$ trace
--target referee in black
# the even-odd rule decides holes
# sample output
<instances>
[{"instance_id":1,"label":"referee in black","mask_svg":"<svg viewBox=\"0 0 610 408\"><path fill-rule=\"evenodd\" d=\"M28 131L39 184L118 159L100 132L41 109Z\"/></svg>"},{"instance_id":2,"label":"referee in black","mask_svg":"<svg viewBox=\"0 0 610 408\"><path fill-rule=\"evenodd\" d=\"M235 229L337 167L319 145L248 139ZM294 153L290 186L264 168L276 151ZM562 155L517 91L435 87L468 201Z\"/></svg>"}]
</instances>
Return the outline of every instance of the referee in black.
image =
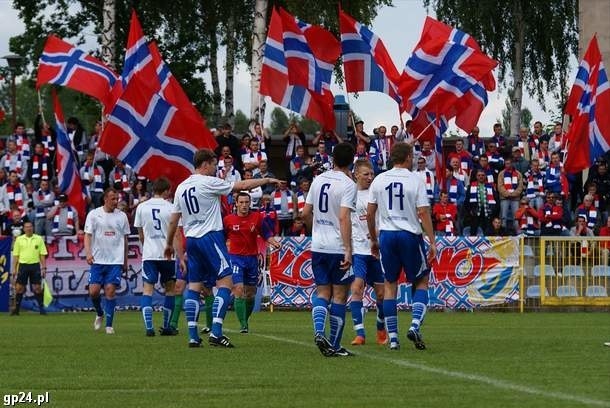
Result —
<instances>
[{"instance_id":1,"label":"referee in black","mask_svg":"<svg viewBox=\"0 0 610 408\"><path fill-rule=\"evenodd\" d=\"M39 305L40 314L46 314L43 302L43 294L41 283L46 274L46 255L48 254L44 240L40 235L34 234L34 227L32 222L26 221L23 226L24 234L17 237L15 240L12 252L12 266L13 276L16 277L15 284L16 299L15 306L10 315L19 315L21 303L29 280L33 292Z\"/></svg>"}]
</instances>

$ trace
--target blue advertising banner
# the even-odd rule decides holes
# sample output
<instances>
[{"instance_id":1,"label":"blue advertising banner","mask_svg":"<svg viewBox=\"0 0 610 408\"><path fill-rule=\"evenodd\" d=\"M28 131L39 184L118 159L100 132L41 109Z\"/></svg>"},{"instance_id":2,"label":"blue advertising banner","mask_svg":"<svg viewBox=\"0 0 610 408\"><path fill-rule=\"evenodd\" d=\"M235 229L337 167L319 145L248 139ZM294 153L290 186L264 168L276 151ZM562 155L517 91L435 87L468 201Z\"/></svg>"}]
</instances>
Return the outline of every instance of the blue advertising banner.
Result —
<instances>
[{"instance_id":1,"label":"blue advertising banner","mask_svg":"<svg viewBox=\"0 0 610 408\"><path fill-rule=\"evenodd\" d=\"M9 312L10 291L11 279L10 273L11 261L10 251L11 249L12 237L2 237L0 240L0 312Z\"/></svg>"}]
</instances>

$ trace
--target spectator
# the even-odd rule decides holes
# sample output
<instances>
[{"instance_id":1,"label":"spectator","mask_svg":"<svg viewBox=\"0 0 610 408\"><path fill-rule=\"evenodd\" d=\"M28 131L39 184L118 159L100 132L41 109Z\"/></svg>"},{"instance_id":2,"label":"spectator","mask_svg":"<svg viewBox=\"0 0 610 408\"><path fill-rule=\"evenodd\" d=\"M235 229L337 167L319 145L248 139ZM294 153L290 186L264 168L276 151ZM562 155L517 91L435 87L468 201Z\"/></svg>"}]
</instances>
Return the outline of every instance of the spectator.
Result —
<instances>
[{"instance_id":1,"label":"spectator","mask_svg":"<svg viewBox=\"0 0 610 408\"><path fill-rule=\"evenodd\" d=\"M240 148L239 153L240 151L240 156L242 159L242 167L243 165L243 156L249 153L250 151L250 142L251 136L247 133L242 136L240 144Z\"/></svg>"},{"instance_id":2,"label":"spectator","mask_svg":"<svg viewBox=\"0 0 610 408\"><path fill-rule=\"evenodd\" d=\"M429 200L431 207L434 202L435 190L436 186L434 173L426 168L426 160L422 157L417 158L417 167L416 174L423 180L426 187L426 193Z\"/></svg>"},{"instance_id":3,"label":"spectator","mask_svg":"<svg viewBox=\"0 0 610 408\"><path fill-rule=\"evenodd\" d=\"M521 152L521 156L528 162L532 159L532 150L537 147L537 145L531 146L529 142L529 129L523 125L519 130L519 134L516 141L515 147L519 148Z\"/></svg>"},{"instance_id":4,"label":"spectator","mask_svg":"<svg viewBox=\"0 0 610 408\"><path fill-rule=\"evenodd\" d=\"M34 127L35 141L37 143L42 143L44 148L44 154L49 157L51 163L55 163L55 158L56 136L54 130L47 123L43 123L42 116L40 113L36 116Z\"/></svg>"},{"instance_id":5,"label":"spectator","mask_svg":"<svg viewBox=\"0 0 610 408\"><path fill-rule=\"evenodd\" d=\"M561 194L562 190L561 179L561 164L559 154L553 153L551 156L551 160L545 173L545 190L551 192L555 194Z\"/></svg>"},{"instance_id":6,"label":"spectator","mask_svg":"<svg viewBox=\"0 0 610 408\"><path fill-rule=\"evenodd\" d=\"M332 158L326 150L326 146L324 142L319 142L317 150L312 161L312 165L314 168L314 175L315 175L330 169L332 166Z\"/></svg>"},{"instance_id":7,"label":"spectator","mask_svg":"<svg viewBox=\"0 0 610 408\"><path fill-rule=\"evenodd\" d=\"M513 167L523 175L527 173L529 169L529 161L524 158L521 149L516 146L512 148L512 157Z\"/></svg>"},{"instance_id":8,"label":"spectator","mask_svg":"<svg viewBox=\"0 0 610 408\"><path fill-rule=\"evenodd\" d=\"M83 163L85 156L86 151L87 153L88 141L87 136L83 126L80 122L76 117L69 117L66 122L66 128L68 136L71 141L76 153L79 163Z\"/></svg>"},{"instance_id":9,"label":"spectator","mask_svg":"<svg viewBox=\"0 0 610 408\"><path fill-rule=\"evenodd\" d=\"M47 217L50 210L54 205L55 197L49 186L49 182L46 180L41 180L38 190L33 194L34 208L35 213L34 220L34 230L36 234L43 236L51 236L51 222Z\"/></svg>"},{"instance_id":10,"label":"spectator","mask_svg":"<svg viewBox=\"0 0 610 408\"><path fill-rule=\"evenodd\" d=\"M497 123L493 125L493 134L490 140L490 144L492 142L496 145L499 150L503 150L506 146L506 139L502 132L503 131L501 123Z\"/></svg>"},{"instance_id":11,"label":"spectator","mask_svg":"<svg viewBox=\"0 0 610 408\"><path fill-rule=\"evenodd\" d=\"M305 176L311 179L313 178L313 169L311 166L312 162L310 157L306 153L305 147L301 145L296 148L296 156L290 160L290 165L291 181L296 181L299 177Z\"/></svg>"},{"instance_id":12,"label":"spectator","mask_svg":"<svg viewBox=\"0 0 610 408\"><path fill-rule=\"evenodd\" d=\"M25 125L21 122L17 122L14 128L14 133L9 140L14 140L17 148L18 153L25 159L23 160L29 161L30 157L30 142L26 133Z\"/></svg>"},{"instance_id":13,"label":"spectator","mask_svg":"<svg viewBox=\"0 0 610 408\"><path fill-rule=\"evenodd\" d=\"M105 171L101 166L94 163L94 153L90 151L87 153L84 164L80 169L80 175L81 181L91 199L92 208L96 208L102 205L105 181Z\"/></svg>"},{"instance_id":14,"label":"spectator","mask_svg":"<svg viewBox=\"0 0 610 408\"><path fill-rule=\"evenodd\" d=\"M497 198L492 184L487 181L486 172L482 169L476 170L476 179L470 184L468 201L466 205L469 217L468 230L464 229L464 235L475 235L480 236L489 226L489 221L492 217L497 216Z\"/></svg>"},{"instance_id":15,"label":"spectator","mask_svg":"<svg viewBox=\"0 0 610 408\"><path fill-rule=\"evenodd\" d=\"M229 154L224 156L222 166L219 166L217 173L217 177L229 181L236 182L242 180L241 175L233 165L233 157Z\"/></svg>"},{"instance_id":16,"label":"spectator","mask_svg":"<svg viewBox=\"0 0 610 408\"><path fill-rule=\"evenodd\" d=\"M312 145L316 147L321 140L325 143L327 152L331 152L337 144L343 142L343 139L333 130L329 131L321 132L323 131L318 131L312 141Z\"/></svg>"},{"instance_id":17,"label":"spectator","mask_svg":"<svg viewBox=\"0 0 610 408\"><path fill-rule=\"evenodd\" d=\"M27 203L29 199L25 186L19 179L17 172L13 170L9 172L9 182L0 188L0 198L2 201L1 210L7 213L10 209L16 208L20 211L22 215L25 215Z\"/></svg>"},{"instance_id":18,"label":"spectator","mask_svg":"<svg viewBox=\"0 0 610 408\"><path fill-rule=\"evenodd\" d=\"M472 156L469 152L464 149L464 143L462 139L458 139L455 144L455 151L450 153L448 156L450 163L454 158L458 159L460 170L469 176L473 166Z\"/></svg>"},{"instance_id":19,"label":"spectator","mask_svg":"<svg viewBox=\"0 0 610 408\"><path fill-rule=\"evenodd\" d=\"M5 223L2 231L2 235L16 237L21 236L24 232L24 223L29 221L19 209L15 208L10 211L10 215Z\"/></svg>"},{"instance_id":20,"label":"spectator","mask_svg":"<svg viewBox=\"0 0 610 408\"><path fill-rule=\"evenodd\" d=\"M504 163L505 167L498 175L498 191L500 199L500 215L504 227L509 231L515 232L517 228L515 221L515 214L519 206L519 201L523 188L523 179L522 174L513 167L511 158L506 158Z\"/></svg>"},{"instance_id":21,"label":"spectator","mask_svg":"<svg viewBox=\"0 0 610 408\"><path fill-rule=\"evenodd\" d=\"M563 220L563 207L561 197L550 192L546 192L546 201L541 209L539 218L542 224L541 229L541 236L557 236L570 234L566 227Z\"/></svg>"},{"instance_id":22,"label":"spectator","mask_svg":"<svg viewBox=\"0 0 610 408\"><path fill-rule=\"evenodd\" d=\"M303 177L298 180L298 184L297 199L300 200L300 196L302 196L303 201L304 199L305 201L309 192L311 183L309 179Z\"/></svg>"},{"instance_id":23,"label":"spectator","mask_svg":"<svg viewBox=\"0 0 610 408\"><path fill-rule=\"evenodd\" d=\"M529 201L529 205L539 211L544 204L545 198L544 177L544 173L540 171L538 159L532 159L530 163L530 169L524 175L526 194L525 194Z\"/></svg>"},{"instance_id":24,"label":"spectator","mask_svg":"<svg viewBox=\"0 0 610 408\"><path fill-rule=\"evenodd\" d=\"M126 165L119 159L115 158L114 160L115 166L111 172L111 176L109 180L109 184L120 191L127 193L131 193L131 186L135 178L135 175L132 168Z\"/></svg>"},{"instance_id":25,"label":"spectator","mask_svg":"<svg viewBox=\"0 0 610 408\"><path fill-rule=\"evenodd\" d=\"M369 153L366 149L366 145L365 144L361 142L356 147L353 163L355 164L356 161L360 159L365 159L369 161L373 165L372 159L370 154Z\"/></svg>"},{"instance_id":26,"label":"spectator","mask_svg":"<svg viewBox=\"0 0 610 408\"><path fill-rule=\"evenodd\" d=\"M273 230L275 235L279 235L279 226L277 218L277 213L273 206L273 202L271 194L263 194L261 201L260 207L259 211L265 213L265 222L268 222Z\"/></svg>"},{"instance_id":27,"label":"spectator","mask_svg":"<svg viewBox=\"0 0 610 408\"><path fill-rule=\"evenodd\" d=\"M248 130L251 136L251 138L257 140L259 144L260 151L267 153L269 145L271 144L271 137L267 130L262 128L260 123L254 122L256 121L251 121Z\"/></svg>"},{"instance_id":28,"label":"spectator","mask_svg":"<svg viewBox=\"0 0 610 408\"><path fill-rule=\"evenodd\" d=\"M292 225L285 235L285 236L290 237L302 237L307 235L307 231L304 222L303 218L301 216L297 216L294 220Z\"/></svg>"},{"instance_id":29,"label":"spectator","mask_svg":"<svg viewBox=\"0 0 610 408\"><path fill-rule=\"evenodd\" d=\"M38 188L41 180L50 180L50 176L52 178L54 174L52 165L49 156L44 154L44 146L40 143L36 143L32 157L29 166L29 170L28 172L35 188Z\"/></svg>"},{"instance_id":30,"label":"spectator","mask_svg":"<svg viewBox=\"0 0 610 408\"><path fill-rule=\"evenodd\" d=\"M540 142L545 141L549 142L549 138L548 136L544 131L542 123L543 122L537 121L534 124L534 131L533 136L539 140Z\"/></svg>"},{"instance_id":31,"label":"spectator","mask_svg":"<svg viewBox=\"0 0 610 408\"><path fill-rule=\"evenodd\" d=\"M250 208L254 210L258 210L260 205L260 201L263 195L263 191L260 186L248 191L251 199ZM244 180L249 180L254 178L252 170L244 170Z\"/></svg>"},{"instance_id":32,"label":"spectator","mask_svg":"<svg viewBox=\"0 0 610 408\"><path fill-rule=\"evenodd\" d=\"M245 154L242 155L242 162L245 170L251 170L255 175L259 173L259 163L262 161L268 161L267 154L259 150L259 145L258 140L252 139L249 143L249 151Z\"/></svg>"},{"instance_id":33,"label":"spectator","mask_svg":"<svg viewBox=\"0 0 610 408\"><path fill-rule=\"evenodd\" d=\"M386 135L386 127L382 125L377 130L378 137L370 143L369 153L371 157L371 160L375 174L378 174L391 168L390 152L393 145L393 141L392 138Z\"/></svg>"},{"instance_id":34,"label":"spectator","mask_svg":"<svg viewBox=\"0 0 610 408\"><path fill-rule=\"evenodd\" d=\"M530 207L528 199L525 197L520 200L520 206L516 211L514 217L517 222L517 233L527 236L540 236L539 212L534 208Z\"/></svg>"},{"instance_id":35,"label":"spectator","mask_svg":"<svg viewBox=\"0 0 610 408\"><path fill-rule=\"evenodd\" d=\"M254 178L265 178L267 177L272 178L276 178L274 174L268 170L268 160L263 160L259 162L258 174L255 175ZM262 187L263 194L271 194L276 190L272 184L268 184Z\"/></svg>"},{"instance_id":36,"label":"spectator","mask_svg":"<svg viewBox=\"0 0 610 408\"><path fill-rule=\"evenodd\" d=\"M472 159L475 164L479 162L480 157L485 156L485 146L483 140L479 138L479 128L475 126L470 133L467 138L467 150L471 155Z\"/></svg>"},{"instance_id":37,"label":"spectator","mask_svg":"<svg viewBox=\"0 0 610 408\"><path fill-rule=\"evenodd\" d=\"M489 165L489 159L485 154L479 158L479 164L477 168L483 170L486 176L486 181L493 186L494 190L498 188L496 183L497 181L498 171Z\"/></svg>"},{"instance_id":38,"label":"spectator","mask_svg":"<svg viewBox=\"0 0 610 408\"><path fill-rule=\"evenodd\" d=\"M8 177L6 171L5 172L4 168L0 168L0 187L1 187L8 183Z\"/></svg>"},{"instance_id":39,"label":"spectator","mask_svg":"<svg viewBox=\"0 0 610 408\"><path fill-rule=\"evenodd\" d=\"M279 188L275 192L273 198L273 205L276 212L279 225L279 231L282 236L289 232L292 226L294 217L301 211L304 204L304 200L302 203L298 203L301 207L297 207L297 211L295 211L295 206L297 206L296 199L291 190L289 190L286 183L282 183Z\"/></svg>"},{"instance_id":40,"label":"spectator","mask_svg":"<svg viewBox=\"0 0 610 408\"><path fill-rule=\"evenodd\" d=\"M4 169L8 173L12 171L15 171L21 181L26 180L27 176L28 166L28 160L18 151L16 141L9 139L6 145L6 152L4 156L0 159L0 167Z\"/></svg>"},{"instance_id":41,"label":"spectator","mask_svg":"<svg viewBox=\"0 0 610 408\"><path fill-rule=\"evenodd\" d=\"M64 194L60 194L58 197L58 203L51 207L47 215L48 220L52 221L52 234L56 236L59 235L73 235L77 232L82 233L78 230L79 226L78 212L68 203L68 197Z\"/></svg>"},{"instance_id":42,"label":"spectator","mask_svg":"<svg viewBox=\"0 0 610 408\"><path fill-rule=\"evenodd\" d=\"M435 170L435 155L432 149L432 145L430 141L427 140L422 143L422 149L420 153L417 157L417 160L419 160L419 157L423 157L426 161L426 169L433 171Z\"/></svg>"},{"instance_id":43,"label":"spectator","mask_svg":"<svg viewBox=\"0 0 610 408\"><path fill-rule=\"evenodd\" d=\"M225 123L222 128L220 134L216 137L216 141L218 145L215 152L219 157L222 149L225 146L229 147L230 153L233 157L235 161L234 165L239 171L241 168L241 162L240 143L236 136L232 132L232 128L229 123Z\"/></svg>"},{"instance_id":44,"label":"spectator","mask_svg":"<svg viewBox=\"0 0 610 408\"><path fill-rule=\"evenodd\" d=\"M554 126L553 134L548 138L550 138L549 143L549 150L554 153L559 153L561 157L563 157L566 141L564 137L565 136L562 127L562 123L556 122Z\"/></svg>"},{"instance_id":45,"label":"spectator","mask_svg":"<svg viewBox=\"0 0 610 408\"><path fill-rule=\"evenodd\" d=\"M494 237L498 237L507 236L508 234L506 230L502 225L502 220L498 217L493 217L492 221L491 222L487 228L486 227L485 234L487 236Z\"/></svg>"},{"instance_id":46,"label":"spectator","mask_svg":"<svg viewBox=\"0 0 610 408\"><path fill-rule=\"evenodd\" d=\"M133 196L132 203L128 210L130 211L128 218L132 220L135 216L135 212L138 205L147 200L151 198L150 194L148 191L148 183L146 179L137 179L134 183L132 190L133 192ZM102 197L103 200L103 194Z\"/></svg>"},{"instance_id":47,"label":"spectator","mask_svg":"<svg viewBox=\"0 0 610 408\"><path fill-rule=\"evenodd\" d=\"M586 217L582 216L578 216L577 219L576 225L570 229L570 236L590 237L594 236L593 230L587 227L587 221Z\"/></svg>"},{"instance_id":48,"label":"spectator","mask_svg":"<svg viewBox=\"0 0 610 408\"><path fill-rule=\"evenodd\" d=\"M595 232L599 227L601 223L601 219L599 209L594 206L594 197L588 194L584 197L583 202L576 210L576 216L585 218L587 227Z\"/></svg>"},{"instance_id":49,"label":"spectator","mask_svg":"<svg viewBox=\"0 0 610 408\"><path fill-rule=\"evenodd\" d=\"M435 222L435 232L437 236L453 236L457 235L455 224L458 210L456 205L449 202L449 197L447 192L441 190L440 195L440 201L434 205L432 213L433 219Z\"/></svg>"},{"instance_id":50,"label":"spectator","mask_svg":"<svg viewBox=\"0 0 610 408\"><path fill-rule=\"evenodd\" d=\"M297 154L297 147L306 145L306 139L305 135L299 128L296 123L293 122L287 129L284 134L283 140L286 144L285 158L288 160L292 160Z\"/></svg>"},{"instance_id":51,"label":"spectator","mask_svg":"<svg viewBox=\"0 0 610 408\"><path fill-rule=\"evenodd\" d=\"M540 163L540 169L545 170L551 161L551 153L548 148L548 140L541 140L539 144L539 148L533 153L533 157L539 159Z\"/></svg>"},{"instance_id":52,"label":"spectator","mask_svg":"<svg viewBox=\"0 0 610 408\"><path fill-rule=\"evenodd\" d=\"M497 144L492 140L490 140L487 145L486 155L488 159L489 166L491 166L496 172L500 172L504 167L504 159L498 150Z\"/></svg>"},{"instance_id":53,"label":"spectator","mask_svg":"<svg viewBox=\"0 0 610 408\"><path fill-rule=\"evenodd\" d=\"M361 142L365 144L368 151L370 147L371 138L365 133L363 128L364 126L364 121L359 120L354 123L355 128L353 140L351 141L354 146ZM352 116L352 122L353 120L353 116L350 111L350 115Z\"/></svg>"}]
</instances>

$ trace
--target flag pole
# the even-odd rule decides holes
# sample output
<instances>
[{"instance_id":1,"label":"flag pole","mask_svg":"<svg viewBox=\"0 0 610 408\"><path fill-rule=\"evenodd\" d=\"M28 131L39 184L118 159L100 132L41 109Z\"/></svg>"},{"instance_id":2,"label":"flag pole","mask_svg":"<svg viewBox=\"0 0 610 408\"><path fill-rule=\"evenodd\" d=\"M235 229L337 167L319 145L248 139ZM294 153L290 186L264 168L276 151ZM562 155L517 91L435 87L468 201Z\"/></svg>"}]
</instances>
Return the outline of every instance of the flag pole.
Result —
<instances>
[{"instance_id":1,"label":"flag pole","mask_svg":"<svg viewBox=\"0 0 610 408\"><path fill-rule=\"evenodd\" d=\"M40 89L38 89L37 92L38 102L39 112L41 115L42 121L44 126L46 123L42 102L42 98L41 96Z\"/></svg>"},{"instance_id":2,"label":"flag pole","mask_svg":"<svg viewBox=\"0 0 610 408\"><path fill-rule=\"evenodd\" d=\"M433 122L429 122L429 124L422 130L418 136L414 138L414 141L418 140L425 132L429 127L433 125Z\"/></svg>"}]
</instances>

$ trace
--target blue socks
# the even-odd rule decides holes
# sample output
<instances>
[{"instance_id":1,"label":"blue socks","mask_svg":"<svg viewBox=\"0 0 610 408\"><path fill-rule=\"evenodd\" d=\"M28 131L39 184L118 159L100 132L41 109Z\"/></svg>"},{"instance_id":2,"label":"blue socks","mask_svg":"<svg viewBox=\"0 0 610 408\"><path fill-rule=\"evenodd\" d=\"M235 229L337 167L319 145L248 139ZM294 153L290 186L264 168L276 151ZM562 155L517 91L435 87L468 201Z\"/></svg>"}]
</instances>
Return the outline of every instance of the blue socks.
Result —
<instances>
[{"instance_id":1,"label":"blue socks","mask_svg":"<svg viewBox=\"0 0 610 408\"><path fill-rule=\"evenodd\" d=\"M329 340L335 350L337 350L340 348L340 344L345 323L346 309L346 304L341 304L331 303L330 308L330 336Z\"/></svg>"},{"instance_id":2,"label":"blue socks","mask_svg":"<svg viewBox=\"0 0 610 408\"><path fill-rule=\"evenodd\" d=\"M147 330L153 330L153 316L152 299L152 295L142 295L141 300L141 311L143 316L145 328Z\"/></svg>"},{"instance_id":3,"label":"blue socks","mask_svg":"<svg viewBox=\"0 0 610 408\"><path fill-rule=\"evenodd\" d=\"M413 296L412 315L411 330L418 331L424 319L429 299L428 291L424 289L417 289Z\"/></svg>"},{"instance_id":4,"label":"blue socks","mask_svg":"<svg viewBox=\"0 0 610 408\"><path fill-rule=\"evenodd\" d=\"M385 320L384 318L385 316L383 308L383 301L378 301L376 304L377 308L376 327L378 331L384 330L385 328Z\"/></svg>"},{"instance_id":5,"label":"blue socks","mask_svg":"<svg viewBox=\"0 0 610 408\"><path fill-rule=\"evenodd\" d=\"M320 334L325 336L325 329L326 317L328 313L328 301L322 298L314 297L312 301L312 316L314 331L315 334Z\"/></svg>"},{"instance_id":6,"label":"blue socks","mask_svg":"<svg viewBox=\"0 0 610 408\"><path fill-rule=\"evenodd\" d=\"M106 327L112 327L113 323L114 314L116 303L116 298L112 298L114 299L106 299L105 306L106 323Z\"/></svg>"},{"instance_id":7,"label":"blue socks","mask_svg":"<svg viewBox=\"0 0 610 408\"><path fill-rule=\"evenodd\" d=\"M165 299L163 309L163 325L162 327L167 330L170 326L170 322L172 315L175 303L175 296L171 295L173 296L165 296Z\"/></svg>"},{"instance_id":8,"label":"blue socks","mask_svg":"<svg viewBox=\"0 0 610 408\"><path fill-rule=\"evenodd\" d=\"M217 293L214 299L212 314L213 318L211 332L213 336L217 338L222 336L222 328L223 322L226 312L231 300L231 293L230 289L223 287L217 289Z\"/></svg>"},{"instance_id":9,"label":"blue socks","mask_svg":"<svg viewBox=\"0 0 610 408\"><path fill-rule=\"evenodd\" d=\"M383 303L383 311L385 318L385 323L390 343L398 343L398 330L397 307L397 303L395 299L388 300L384 298Z\"/></svg>"},{"instance_id":10,"label":"blue socks","mask_svg":"<svg viewBox=\"0 0 610 408\"><path fill-rule=\"evenodd\" d=\"M103 316L104 314L101 304L101 296L98 295L97 297L92 297L91 299L97 316Z\"/></svg>"},{"instance_id":11,"label":"blue socks","mask_svg":"<svg viewBox=\"0 0 610 408\"><path fill-rule=\"evenodd\" d=\"M187 321L189 336L190 340L196 342L200 340L198 332L197 322L197 318L199 313L199 292L188 289L185 292L184 308Z\"/></svg>"},{"instance_id":12,"label":"blue socks","mask_svg":"<svg viewBox=\"0 0 610 408\"><path fill-rule=\"evenodd\" d=\"M355 331L357 336L365 337L365 333L363 319L363 301L356 301L352 300L350 304L351 313Z\"/></svg>"}]
</instances>

